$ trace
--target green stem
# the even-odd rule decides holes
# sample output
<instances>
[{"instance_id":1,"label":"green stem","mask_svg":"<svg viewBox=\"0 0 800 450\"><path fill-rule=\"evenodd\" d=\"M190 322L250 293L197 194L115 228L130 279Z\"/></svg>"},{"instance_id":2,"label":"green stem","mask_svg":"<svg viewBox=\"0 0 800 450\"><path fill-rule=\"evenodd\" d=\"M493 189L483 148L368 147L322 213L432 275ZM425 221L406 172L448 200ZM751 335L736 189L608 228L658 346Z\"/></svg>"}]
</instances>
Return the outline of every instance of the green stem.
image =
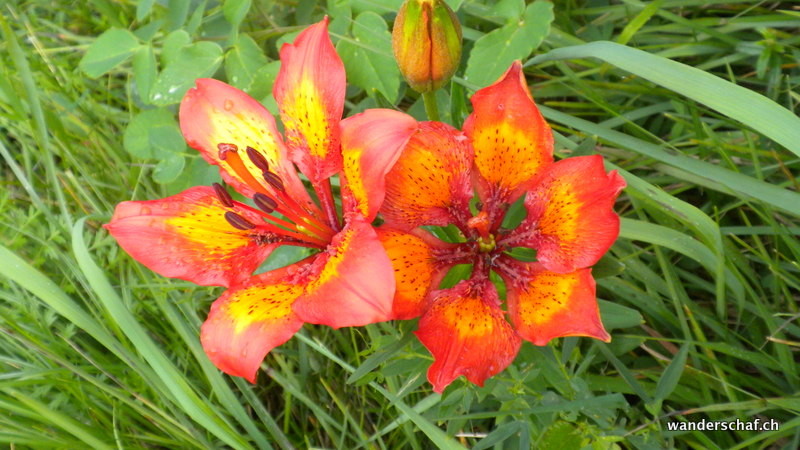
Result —
<instances>
[{"instance_id":1,"label":"green stem","mask_svg":"<svg viewBox=\"0 0 800 450\"><path fill-rule=\"evenodd\" d=\"M439 117L438 108L435 96L435 90L433 90L422 94L426 112L428 119L432 121L439 121Z\"/></svg>"}]
</instances>

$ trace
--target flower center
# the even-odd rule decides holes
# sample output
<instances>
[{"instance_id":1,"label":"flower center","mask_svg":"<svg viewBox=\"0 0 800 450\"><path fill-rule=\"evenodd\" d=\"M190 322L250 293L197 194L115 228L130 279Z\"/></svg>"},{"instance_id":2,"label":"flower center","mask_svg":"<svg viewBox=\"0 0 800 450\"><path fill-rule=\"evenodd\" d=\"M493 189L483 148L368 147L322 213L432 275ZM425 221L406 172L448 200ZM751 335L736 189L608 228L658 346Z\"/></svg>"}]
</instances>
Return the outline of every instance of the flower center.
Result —
<instances>
[{"instance_id":1,"label":"flower center","mask_svg":"<svg viewBox=\"0 0 800 450\"><path fill-rule=\"evenodd\" d=\"M489 234L488 237L479 237L476 241L478 245L478 251L481 253L488 253L492 251L496 248L496 242L494 234Z\"/></svg>"},{"instance_id":2,"label":"flower center","mask_svg":"<svg viewBox=\"0 0 800 450\"><path fill-rule=\"evenodd\" d=\"M225 218L232 227L244 231L251 230L251 236L260 244L279 243L323 249L328 245L336 232L311 210L295 201L287 192L282 179L277 173L271 171L268 163L261 153L251 147L246 148L247 157L262 174L260 180L254 176L244 163L235 144L219 143L218 147L220 159L226 162L236 175L249 187L256 192L252 198L256 208L234 200L221 185L214 183L214 189L218 199L228 210L225 214ZM263 220L253 222L254 215ZM276 212L284 217L277 217Z\"/></svg>"}]
</instances>

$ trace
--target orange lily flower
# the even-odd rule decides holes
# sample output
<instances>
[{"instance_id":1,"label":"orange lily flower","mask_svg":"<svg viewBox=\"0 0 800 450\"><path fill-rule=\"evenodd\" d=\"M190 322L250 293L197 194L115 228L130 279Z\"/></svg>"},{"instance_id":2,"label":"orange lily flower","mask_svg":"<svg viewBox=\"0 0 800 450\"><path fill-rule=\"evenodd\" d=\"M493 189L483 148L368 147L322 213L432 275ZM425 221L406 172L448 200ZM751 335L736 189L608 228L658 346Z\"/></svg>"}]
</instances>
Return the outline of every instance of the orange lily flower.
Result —
<instances>
[{"instance_id":1,"label":"orange lily flower","mask_svg":"<svg viewBox=\"0 0 800 450\"><path fill-rule=\"evenodd\" d=\"M502 78L494 84L475 93L471 100L474 109L461 131L439 122L422 122L386 178L386 198L381 210L386 222L377 232L395 268L397 290L393 308L394 318L405 319L421 316L417 336L435 357L427 376L437 393L461 375L481 387L487 378L504 370L514 359L523 339L540 346L562 336L587 336L606 341L611 339L601 323L590 266L597 262L613 243L619 232L619 219L612 207L625 182L615 171L606 174L601 155L576 157L553 162L553 135L531 97L519 62L515 62ZM472 264L472 276L449 289L435 290L446 272L456 264ZM461 232L464 242L446 243L419 227L425 225L445 226L453 223ZM523 196L527 216L514 230L502 227L508 206ZM489 278L492 271L500 276L507 287L506 312L502 309L496 288ZM515 259L510 252L516 246L537 250L537 262L526 262ZM469 207L475 187L480 200L475 215Z\"/></svg>"},{"instance_id":2,"label":"orange lily flower","mask_svg":"<svg viewBox=\"0 0 800 450\"><path fill-rule=\"evenodd\" d=\"M333 327L358 326L390 319L395 284L392 266L372 226L385 192L384 177L417 124L400 112L374 109L341 121L345 96L345 70L327 34L327 18L303 31L293 44L285 44L280 53L282 65L273 90L285 131L285 140L278 132L274 118L261 104L237 89L213 79L199 79L180 105L180 125L185 138L209 163L219 166L223 180L252 201L256 207L234 200L221 185L196 187L162 200L124 202L118 205L107 229L131 256L157 273L206 285L223 286L229 288L214 303L201 330L201 343L212 362L224 372L255 382L257 370L269 351L288 340L304 323L323 324ZM251 276L272 251L283 244L317 249L315 255L285 268ZM330 176L340 174L343 213L340 218L333 199ZM294 163L309 180L320 203L313 201L295 170Z\"/></svg>"}]
</instances>

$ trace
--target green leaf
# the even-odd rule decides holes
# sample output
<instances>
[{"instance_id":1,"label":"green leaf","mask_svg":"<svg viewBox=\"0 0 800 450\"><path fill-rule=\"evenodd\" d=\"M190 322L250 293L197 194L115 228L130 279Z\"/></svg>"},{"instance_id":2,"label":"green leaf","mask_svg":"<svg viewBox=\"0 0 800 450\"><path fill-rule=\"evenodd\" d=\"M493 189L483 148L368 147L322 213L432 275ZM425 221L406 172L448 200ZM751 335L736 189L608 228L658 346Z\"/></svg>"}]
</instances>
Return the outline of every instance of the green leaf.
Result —
<instances>
[{"instance_id":1,"label":"green leaf","mask_svg":"<svg viewBox=\"0 0 800 450\"><path fill-rule=\"evenodd\" d=\"M222 49L218 44L206 41L202 41L183 48L175 58L159 75L153 87L150 100L153 104L161 106L178 103L189 89L193 86L197 78L209 77L214 74L221 63L223 58Z\"/></svg>"},{"instance_id":2,"label":"green leaf","mask_svg":"<svg viewBox=\"0 0 800 450\"><path fill-rule=\"evenodd\" d=\"M559 421L552 424L542 435L537 443L537 447L556 450L563 449L568 450L582 448L583 434L574 424L564 421Z\"/></svg>"},{"instance_id":3,"label":"green leaf","mask_svg":"<svg viewBox=\"0 0 800 450\"><path fill-rule=\"evenodd\" d=\"M747 199L757 199L796 216L800 216L800 194L765 182L749 176L726 169L704 161L665 150L660 146L592 122L563 113L539 104L539 109L548 120L558 122L596 136L601 139L685 171L695 176L694 182L699 182L703 186ZM731 103L736 100L731 98Z\"/></svg>"},{"instance_id":4,"label":"green leaf","mask_svg":"<svg viewBox=\"0 0 800 450\"><path fill-rule=\"evenodd\" d=\"M280 246L274 250L260 267L256 273L261 273L285 267L295 263L311 255L312 251L308 248L292 246Z\"/></svg>"},{"instance_id":5,"label":"green leaf","mask_svg":"<svg viewBox=\"0 0 800 450\"><path fill-rule=\"evenodd\" d=\"M167 0L168 4L166 9L167 13L168 26L170 30L175 30L183 26L187 18L191 4L190 0Z\"/></svg>"},{"instance_id":6,"label":"green leaf","mask_svg":"<svg viewBox=\"0 0 800 450\"><path fill-rule=\"evenodd\" d=\"M182 153L186 146L184 139L179 128L170 114L170 120L165 120L157 124L149 130L149 136L151 148L155 151L154 156L158 158L161 155L168 155L176 153Z\"/></svg>"},{"instance_id":7,"label":"green leaf","mask_svg":"<svg viewBox=\"0 0 800 450\"><path fill-rule=\"evenodd\" d=\"M658 381L655 391L653 402L660 407L661 402L667 398L674 390L678 384L686 363L689 348L689 344L684 344L669 364Z\"/></svg>"},{"instance_id":8,"label":"green leaf","mask_svg":"<svg viewBox=\"0 0 800 450\"><path fill-rule=\"evenodd\" d=\"M258 70L268 62L267 58L254 40L249 36L245 34L240 34L234 46L226 53L224 66L228 81L232 85L249 93L257 74Z\"/></svg>"},{"instance_id":9,"label":"green leaf","mask_svg":"<svg viewBox=\"0 0 800 450\"><path fill-rule=\"evenodd\" d=\"M91 45L79 63L79 67L85 74L91 78L98 78L124 62L134 54L139 47L139 42L135 36L129 31L125 29L111 28L99 36Z\"/></svg>"},{"instance_id":10,"label":"green leaf","mask_svg":"<svg viewBox=\"0 0 800 450\"><path fill-rule=\"evenodd\" d=\"M185 166L185 157L181 154L170 154L159 162L154 169L153 176L154 181L163 184L170 183L179 177Z\"/></svg>"},{"instance_id":11,"label":"green leaf","mask_svg":"<svg viewBox=\"0 0 800 450\"><path fill-rule=\"evenodd\" d=\"M618 275L625 270L625 265L615 258L606 253L592 268L592 276L596 279L604 278Z\"/></svg>"},{"instance_id":12,"label":"green leaf","mask_svg":"<svg viewBox=\"0 0 800 450\"><path fill-rule=\"evenodd\" d=\"M136 20L141 23L150 13L155 2L155 0L140 0L137 2L136 15Z\"/></svg>"},{"instance_id":13,"label":"green leaf","mask_svg":"<svg viewBox=\"0 0 800 450\"><path fill-rule=\"evenodd\" d=\"M111 450L116 448L104 442L103 439L95 434L99 430L90 428L68 416L57 411L45 404L14 390L5 390L12 396L18 400L33 412L37 413L45 421L66 431L82 441L90 448L104 450Z\"/></svg>"},{"instance_id":14,"label":"green leaf","mask_svg":"<svg viewBox=\"0 0 800 450\"><path fill-rule=\"evenodd\" d=\"M259 99L272 111L269 104L274 104L274 97L271 95L273 86L280 68L280 61L271 61L258 69L254 76L253 82L248 92L254 99ZM275 105L275 111L277 111L277 105Z\"/></svg>"},{"instance_id":15,"label":"green leaf","mask_svg":"<svg viewBox=\"0 0 800 450\"><path fill-rule=\"evenodd\" d=\"M541 43L550 31L550 25L554 18L552 7L552 3L538 0L528 6L519 21L514 21L481 37L476 41L468 61L464 79L473 85L481 87L489 85L500 77L515 60L527 58Z\"/></svg>"},{"instance_id":16,"label":"green leaf","mask_svg":"<svg viewBox=\"0 0 800 450\"><path fill-rule=\"evenodd\" d=\"M525 0L500 0L490 9L488 18L497 18L503 21L513 20L518 21L525 11Z\"/></svg>"},{"instance_id":17,"label":"green leaf","mask_svg":"<svg viewBox=\"0 0 800 450\"><path fill-rule=\"evenodd\" d=\"M622 218L621 223L620 237L628 239L646 242L668 248L689 257L702 265L713 275L717 276L719 263L718 259L723 256L715 254L699 241L688 235L664 226L627 218ZM727 285L735 289L739 288L740 284L729 268L723 271Z\"/></svg>"},{"instance_id":18,"label":"green leaf","mask_svg":"<svg viewBox=\"0 0 800 450\"><path fill-rule=\"evenodd\" d=\"M363 12L374 12L379 14L392 13L396 13L399 9L403 2L403 0L383 0L379 2L374 0L350 0L353 10L360 13ZM447 4L451 4L450 0Z\"/></svg>"},{"instance_id":19,"label":"green leaf","mask_svg":"<svg viewBox=\"0 0 800 450\"><path fill-rule=\"evenodd\" d=\"M167 66L177 59L178 55L180 55L183 49L191 43L191 37L185 30L179 29L168 34L162 43L161 60L162 66Z\"/></svg>"},{"instance_id":20,"label":"green leaf","mask_svg":"<svg viewBox=\"0 0 800 450\"><path fill-rule=\"evenodd\" d=\"M336 18L344 16L349 18L351 15L351 11L350 0L326 0L326 11L329 16L333 18Z\"/></svg>"},{"instance_id":21,"label":"green leaf","mask_svg":"<svg viewBox=\"0 0 800 450\"><path fill-rule=\"evenodd\" d=\"M157 75L156 59L152 47L148 45L140 47L134 56L133 63L133 73L137 91L141 100L146 103L149 101L149 96Z\"/></svg>"},{"instance_id":22,"label":"green leaf","mask_svg":"<svg viewBox=\"0 0 800 450\"><path fill-rule=\"evenodd\" d=\"M660 10L663 0L657 0L647 4L638 15L628 22L618 37L617 42L621 44L627 44L634 35L640 29Z\"/></svg>"},{"instance_id":23,"label":"green leaf","mask_svg":"<svg viewBox=\"0 0 800 450\"><path fill-rule=\"evenodd\" d=\"M391 358L401 351L408 343L412 341L414 334L407 334L401 339L383 348L369 357L350 375L346 381L347 384L352 384L357 382L367 375L379 365Z\"/></svg>"},{"instance_id":24,"label":"green leaf","mask_svg":"<svg viewBox=\"0 0 800 450\"><path fill-rule=\"evenodd\" d=\"M408 417L417 427L421 431L431 440L435 448L449 450L464 449L464 447L445 433L437 426L420 414L413 408L405 404L395 393L391 392L375 382L371 382L367 385L384 396L388 403L398 409L402 415ZM350 373L356 372L354 368L343 361L323 345L306 337L301 333L294 335L300 340L336 363Z\"/></svg>"},{"instance_id":25,"label":"green leaf","mask_svg":"<svg viewBox=\"0 0 800 450\"><path fill-rule=\"evenodd\" d=\"M201 0L199 4L195 3L195 5L193 5L194 11L189 17L187 23L181 28L187 31L191 35L197 35L200 27L203 21L203 17L205 12L206 6L209 0Z\"/></svg>"},{"instance_id":26,"label":"green leaf","mask_svg":"<svg viewBox=\"0 0 800 450\"><path fill-rule=\"evenodd\" d=\"M171 153L184 151L185 145L177 123L172 113L166 109L161 108L142 111L133 118L126 129L123 138L123 147L131 154L139 158L146 159L157 157L165 150Z\"/></svg>"},{"instance_id":27,"label":"green leaf","mask_svg":"<svg viewBox=\"0 0 800 450\"><path fill-rule=\"evenodd\" d=\"M490 448L500 443L517 434L526 433L528 430L528 426L527 422L519 421L514 421L499 425L494 430L472 447L472 450L482 450Z\"/></svg>"},{"instance_id":28,"label":"green leaf","mask_svg":"<svg viewBox=\"0 0 800 450\"><path fill-rule=\"evenodd\" d=\"M326 12L331 18L328 28L334 42L335 44L337 42L336 37L346 35L352 22L352 12L350 0L327 0Z\"/></svg>"},{"instance_id":29,"label":"green leaf","mask_svg":"<svg viewBox=\"0 0 800 450\"><path fill-rule=\"evenodd\" d=\"M238 449L248 448L248 443L240 434L236 433L226 421L214 414L213 410L200 397L186 378L150 336L123 302L119 295L103 272L93 259L84 241L83 232L85 218L77 221L72 229L72 249L81 271L103 306L117 325L157 375L180 407L196 421L227 444Z\"/></svg>"},{"instance_id":30,"label":"green leaf","mask_svg":"<svg viewBox=\"0 0 800 450\"><path fill-rule=\"evenodd\" d=\"M225 0L223 7L223 14L226 20L231 24L234 29L238 28L251 6L251 0Z\"/></svg>"},{"instance_id":31,"label":"green leaf","mask_svg":"<svg viewBox=\"0 0 800 450\"><path fill-rule=\"evenodd\" d=\"M603 300L598 300L602 320L604 327L608 330L628 328L640 325L644 322L642 315L638 311L619 304Z\"/></svg>"},{"instance_id":32,"label":"green leaf","mask_svg":"<svg viewBox=\"0 0 800 450\"><path fill-rule=\"evenodd\" d=\"M587 44L556 49L527 61L527 65L562 59L597 58L703 104L761 133L800 156L800 118L771 100L749 89L738 86L705 71L640 50L611 42L594 42ZM800 210L795 202L795 211Z\"/></svg>"},{"instance_id":33,"label":"green leaf","mask_svg":"<svg viewBox=\"0 0 800 450\"><path fill-rule=\"evenodd\" d=\"M346 69L348 81L353 84L362 88L371 96L379 92L392 103L396 102L400 81L400 74L396 64L388 49L391 49L391 35L383 18L375 13L367 12L359 15L353 24L353 40L340 39L337 49Z\"/></svg>"}]
</instances>

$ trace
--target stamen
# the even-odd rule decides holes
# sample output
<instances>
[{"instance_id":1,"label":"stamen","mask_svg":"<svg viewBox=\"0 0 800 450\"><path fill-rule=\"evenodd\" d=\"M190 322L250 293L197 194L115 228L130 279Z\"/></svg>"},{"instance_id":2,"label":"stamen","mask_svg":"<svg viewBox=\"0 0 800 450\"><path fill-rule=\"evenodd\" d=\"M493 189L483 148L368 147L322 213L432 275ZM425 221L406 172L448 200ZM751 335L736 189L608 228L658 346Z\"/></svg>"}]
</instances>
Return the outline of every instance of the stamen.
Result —
<instances>
[{"instance_id":1,"label":"stamen","mask_svg":"<svg viewBox=\"0 0 800 450\"><path fill-rule=\"evenodd\" d=\"M284 191L285 189L284 185L280 177L276 174L272 172L268 171L264 171L263 176L266 181L274 188L280 191Z\"/></svg>"},{"instance_id":2,"label":"stamen","mask_svg":"<svg viewBox=\"0 0 800 450\"><path fill-rule=\"evenodd\" d=\"M267 213L272 213L276 209L278 205L276 201L266 195L260 193L256 193L253 198L254 203L258 208Z\"/></svg>"},{"instance_id":3,"label":"stamen","mask_svg":"<svg viewBox=\"0 0 800 450\"><path fill-rule=\"evenodd\" d=\"M246 150L247 155L256 167L264 172L269 171L269 165L267 161L264 156L252 147L248 146Z\"/></svg>"},{"instance_id":4,"label":"stamen","mask_svg":"<svg viewBox=\"0 0 800 450\"><path fill-rule=\"evenodd\" d=\"M295 224L291 222L281 219L275 216L268 213L265 214L263 211L253 208L245 203L235 202L234 205L239 208L252 212L259 215L264 219L292 231L298 231Z\"/></svg>"},{"instance_id":5,"label":"stamen","mask_svg":"<svg viewBox=\"0 0 800 450\"><path fill-rule=\"evenodd\" d=\"M315 212L306 207L300 205L288 195L283 182L279 175L270 171L262 171L264 181L259 181L246 165L234 144L219 143L220 157L225 157L225 164L249 187L254 191L276 201L276 206L273 210L285 216L289 220L294 223L293 228L304 235L314 235L322 241L331 239L336 232L320 220L321 212ZM257 154L255 150L248 154ZM233 203L238 207L240 202ZM259 163L253 162L254 165Z\"/></svg>"},{"instance_id":6,"label":"stamen","mask_svg":"<svg viewBox=\"0 0 800 450\"><path fill-rule=\"evenodd\" d=\"M246 219L238 214L229 211L224 214L225 218L231 226L240 230L245 231L250 230L256 228L256 225L250 222Z\"/></svg>"},{"instance_id":7,"label":"stamen","mask_svg":"<svg viewBox=\"0 0 800 450\"><path fill-rule=\"evenodd\" d=\"M219 143L217 147L218 147L218 155L221 160L225 160L227 157L227 153L232 152L237 152L238 148L235 144L227 143Z\"/></svg>"},{"instance_id":8,"label":"stamen","mask_svg":"<svg viewBox=\"0 0 800 450\"><path fill-rule=\"evenodd\" d=\"M226 207L233 207L233 199L224 187L218 183L213 183L212 186L218 198L222 204Z\"/></svg>"}]
</instances>

